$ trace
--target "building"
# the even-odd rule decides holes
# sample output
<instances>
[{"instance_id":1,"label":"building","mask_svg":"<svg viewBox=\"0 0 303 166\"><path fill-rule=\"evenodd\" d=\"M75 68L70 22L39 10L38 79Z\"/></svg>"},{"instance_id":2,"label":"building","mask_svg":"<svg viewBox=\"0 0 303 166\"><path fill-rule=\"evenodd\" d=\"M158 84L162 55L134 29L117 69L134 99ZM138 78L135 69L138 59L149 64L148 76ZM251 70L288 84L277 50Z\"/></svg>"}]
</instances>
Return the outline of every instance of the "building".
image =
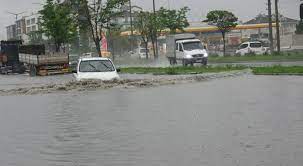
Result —
<instances>
[{"instance_id":1,"label":"building","mask_svg":"<svg viewBox=\"0 0 303 166\"><path fill-rule=\"evenodd\" d=\"M18 39L24 39L26 36L25 37L26 33L26 28L25 17L22 17L22 18L16 21L16 34Z\"/></svg>"},{"instance_id":2,"label":"building","mask_svg":"<svg viewBox=\"0 0 303 166\"><path fill-rule=\"evenodd\" d=\"M291 35L295 34L296 29L296 25L297 25L299 21L294 19L289 18L282 15L280 15L280 30L281 36L287 35ZM252 38L268 38L269 34L269 30L268 28L264 29L264 28L262 29L250 30L244 31L244 33L247 37ZM248 21L243 24L261 24L268 23L268 16L264 14L260 14L255 17L255 18ZM276 30L274 27L273 30L274 37L275 39ZM273 16L273 22L275 22L275 16Z\"/></svg>"},{"instance_id":3,"label":"building","mask_svg":"<svg viewBox=\"0 0 303 166\"><path fill-rule=\"evenodd\" d=\"M38 26L39 20L39 14L32 14L32 15L25 17L26 29L26 34L30 34L29 33L34 31L34 32L39 30L39 24Z\"/></svg>"},{"instance_id":4,"label":"building","mask_svg":"<svg viewBox=\"0 0 303 166\"><path fill-rule=\"evenodd\" d=\"M17 39L16 24L14 24L6 27L7 35L7 40L12 40Z\"/></svg>"},{"instance_id":5,"label":"building","mask_svg":"<svg viewBox=\"0 0 303 166\"><path fill-rule=\"evenodd\" d=\"M39 20L39 14L33 14L29 16L25 16L15 22L15 24L11 25L6 27L7 35L7 40L12 40L14 39L23 40L24 43L28 43L29 41L29 36L31 32L34 32L39 30L39 24L38 26Z\"/></svg>"},{"instance_id":6,"label":"building","mask_svg":"<svg viewBox=\"0 0 303 166\"><path fill-rule=\"evenodd\" d=\"M121 27L122 30L125 30L130 29L131 25L131 17L134 24L135 23L137 19L139 12L143 10L141 7L137 6L132 6L132 13L130 13L130 6L128 5L124 5L119 9L122 14L119 16L115 17L111 22Z\"/></svg>"}]
</instances>

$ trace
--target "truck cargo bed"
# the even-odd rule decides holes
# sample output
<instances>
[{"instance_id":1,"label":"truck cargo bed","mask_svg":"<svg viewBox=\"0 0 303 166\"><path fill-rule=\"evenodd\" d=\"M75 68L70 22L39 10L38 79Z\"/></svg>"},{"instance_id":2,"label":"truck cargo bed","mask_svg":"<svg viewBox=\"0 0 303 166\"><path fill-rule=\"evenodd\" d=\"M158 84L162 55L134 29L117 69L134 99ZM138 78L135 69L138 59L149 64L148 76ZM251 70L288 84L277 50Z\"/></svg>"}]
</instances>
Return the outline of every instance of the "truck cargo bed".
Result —
<instances>
[{"instance_id":1,"label":"truck cargo bed","mask_svg":"<svg viewBox=\"0 0 303 166\"><path fill-rule=\"evenodd\" d=\"M64 54L58 54L42 55L24 54L20 53L19 56L19 58L20 62L21 62L32 65L37 65L35 66L41 65L56 64L60 64L67 63L68 65L68 55Z\"/></svg>"}]
</instances>

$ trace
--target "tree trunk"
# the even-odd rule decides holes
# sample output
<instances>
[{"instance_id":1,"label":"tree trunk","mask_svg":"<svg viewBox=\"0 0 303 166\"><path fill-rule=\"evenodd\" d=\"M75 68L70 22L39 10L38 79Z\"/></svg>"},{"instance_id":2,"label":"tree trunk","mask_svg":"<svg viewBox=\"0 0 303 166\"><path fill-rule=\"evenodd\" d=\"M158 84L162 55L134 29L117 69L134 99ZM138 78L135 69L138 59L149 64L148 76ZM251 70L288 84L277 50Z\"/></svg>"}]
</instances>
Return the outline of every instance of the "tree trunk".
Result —
<instances>
[{"instance_id":1,"label":"tree trunk","mask_svg":"<svg viewBox=\"0 0 303 166\"><path fill-rule=\"evenodd\" d=\"M156 56L155 42L155 41L153 37L151 37L152 44L154 57L156 58L157 54Z\"/></svg>"},{"instance_id":2,"label":"tree trunk","mask_svg":"<svg viewBox=\"0 0 303 166\"><path fill-rule=\"evenodd\" d=\"M226 49L225 36L225 32L222 32L223 42L223 54L224 58L226 54Z\"/></svg>"},{"instance_id":3,"label":"tree trunk","mask_svg":"<svg viewBox=\"0 0 303 166\"><path fill-rule=\"evenodd\" d=\"M145 43L146 55L146 59L150 58L148 56L148 41L145 41L147 42L143 42Z\"/></svg>"},{"instance_id":4,"label":"tree trunk","mask_svg":"<svg viewBox=\"0 0 303 166\"><path fill-rule=\"evenodd\" d=\"M276 25L276 31L277 47L277 53L280 54L280 46L281 48L280 43L280 24L279 15L278 0L275 0L275 9Z\"/></svg>"},{"instance_id":5,"label":"tree trunk","mask_svg":"<svg viewBox=\"0 0 303 166\"><path fill-rule=\"evenodd\" d=\"M97 38L95 42L96 48L96 50L100 58L101 57L102 57L101 51L100 48L101 50L100 42Z\"/></svg>"}]
</instances>

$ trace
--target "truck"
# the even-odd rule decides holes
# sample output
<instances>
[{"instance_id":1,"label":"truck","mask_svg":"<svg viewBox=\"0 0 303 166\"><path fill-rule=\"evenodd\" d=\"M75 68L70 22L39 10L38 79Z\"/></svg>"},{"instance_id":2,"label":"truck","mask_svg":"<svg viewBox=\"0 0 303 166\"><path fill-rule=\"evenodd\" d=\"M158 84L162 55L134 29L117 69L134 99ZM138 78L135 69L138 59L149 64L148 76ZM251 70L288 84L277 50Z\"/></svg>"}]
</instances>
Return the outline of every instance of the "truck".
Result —
<instances>
[{"instance_id":1,"label":"truck","mask_svg":"<svg viewBox=\"0 0 303 166\"><path fill-rule=\"evenodd\" d=\"M19 58L20 62L24 63L27 68L29 71L30 76L43 76L55 74L61 74L68 73L69 71L69 55L68 53L64 51L56 52L46 51L45 46L43 45L27 45L25 46L20 46L19 53Z\"/></svg>"},{"instance_id":2,"label":"truck","mask_svg":"<svg viewBox=\"0 0 303 166\"><path fill-rule=\"evenodd\" d=\"M25 71L25 67L23 63L19 61L19 55L18 57L19 51L19 47L22 43L21 41L17 40L13 41L1 41L0 44L0 73L3 74L16 73L23 74Z\"/></svg>"},{"instance_id":3,"label":"truck","mask_svg":"<svg viewBox=\"0 0 303 166\"><path fill-rule=\"evenodd\" d=\"M190 34L184 33L185 34L180 34L168 35L166 38L166 48L167 46L166 56L168 59L171 65L174 65L178 63L178 62L182 63L183 66L186 66L190 64L192 66L196 63L200 63L204 65L207 65L208 59L208 53L205 46L204 47L201 41L202 40L197 39L195 35L194 34Z\"/></svg>"}]
</instances>

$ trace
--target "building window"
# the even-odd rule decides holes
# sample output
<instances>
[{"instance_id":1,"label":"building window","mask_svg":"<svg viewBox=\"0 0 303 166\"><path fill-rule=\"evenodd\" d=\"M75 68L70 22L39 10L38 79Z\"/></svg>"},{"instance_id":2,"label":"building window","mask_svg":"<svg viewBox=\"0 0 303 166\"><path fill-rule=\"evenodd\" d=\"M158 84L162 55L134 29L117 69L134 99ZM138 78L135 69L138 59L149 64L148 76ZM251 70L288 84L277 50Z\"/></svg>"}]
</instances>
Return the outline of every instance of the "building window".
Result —
<instances>
[{"instance_id":1,"label":"building window","mask_svg":"<svg viewBox=\"0 0 303 166\"><path fill-rule=\"evenodd\" d=\"M36 26L32 26L32 31L36 31L36 29L37 31Z\"/></svg>"},{"instance_id":2,"label":"building window","mask_svg":"<svg viewBox=\"0 0 303 166\"><path fill-rule=\"evenodd\" d=\"M28 21L27 19L27 25L30 25L31 24L29 19Z\"/></svg>"},{"instance_id":3,"label":"building window","mask_svg":"<svg viewBox=\"0 0 303 166\"><path fill-rule=\"evenodd\" d=\"M31 32L31 28L29 27L27 27L27 33Z\"/></svg>"},{"instance_id":4,"label":"building window","mask_svg":"<svg viewBox=\"0 0 303 166\"><path fill-rule=\"evenodd\" d=\"M35 24L35 18L32 18L31 20L31 24Z\"/></svg>"}]
</instances>

